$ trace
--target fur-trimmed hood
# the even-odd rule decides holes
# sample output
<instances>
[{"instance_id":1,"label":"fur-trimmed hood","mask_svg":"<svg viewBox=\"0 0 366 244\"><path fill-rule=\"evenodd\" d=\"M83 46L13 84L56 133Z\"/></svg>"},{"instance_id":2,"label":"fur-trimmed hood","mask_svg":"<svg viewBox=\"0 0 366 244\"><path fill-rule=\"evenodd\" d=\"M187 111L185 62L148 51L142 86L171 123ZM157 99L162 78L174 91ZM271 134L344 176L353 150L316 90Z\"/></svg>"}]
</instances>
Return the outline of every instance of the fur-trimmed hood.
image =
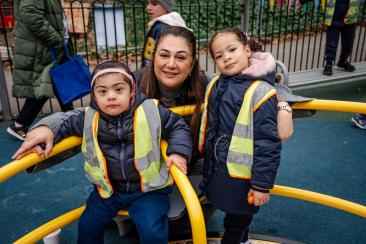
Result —
<instances>
[{"instance_id":1,"label":"fur-trimmed hood","mask_svg":"<svg viewBox=\"0 0 366 244\"><path fill-rule=\"evenodd\" d=\"M271 53L267 52L253 52L249 58L249 65L242 73L242 74L251 76L251 77L263 79L267 81L273 85L275 81L274 78L275 74L276 62L274 58Z\"/></svg>"}]
</instances>

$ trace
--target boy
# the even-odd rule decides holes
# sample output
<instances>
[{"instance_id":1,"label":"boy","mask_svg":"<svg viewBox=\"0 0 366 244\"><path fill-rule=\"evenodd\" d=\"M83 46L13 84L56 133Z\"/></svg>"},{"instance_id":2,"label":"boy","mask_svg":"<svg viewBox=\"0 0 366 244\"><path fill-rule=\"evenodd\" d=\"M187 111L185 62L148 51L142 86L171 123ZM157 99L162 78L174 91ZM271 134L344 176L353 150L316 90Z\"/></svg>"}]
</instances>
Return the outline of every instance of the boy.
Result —
<instances>
[{"instance_id":1,"label":"boy","mask_svg":"<svg viewBox=\"0 0 366 244\"><path fill-rule=\"evenodd\" d=\"M155 48L155 44L160 35L161 30L168 26L178 26L187 27L185 22L182 17L178 12L173 11L175 4L175 0L148 0L146 10L147 14L150 19L148 26L147 34L145 38L144 47L142 54L142 63L141 68L145 67L152 59Z\"/></svg>"}]
</instances>

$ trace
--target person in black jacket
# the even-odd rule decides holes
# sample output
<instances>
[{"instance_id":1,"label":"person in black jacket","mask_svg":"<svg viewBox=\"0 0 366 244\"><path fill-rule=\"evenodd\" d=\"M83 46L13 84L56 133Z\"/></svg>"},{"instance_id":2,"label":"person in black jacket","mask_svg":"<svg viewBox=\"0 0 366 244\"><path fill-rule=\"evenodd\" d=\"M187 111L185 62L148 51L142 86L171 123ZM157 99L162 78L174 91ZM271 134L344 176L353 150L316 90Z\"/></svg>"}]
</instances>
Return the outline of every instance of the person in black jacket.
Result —
<instances>
[{"instance_id":1,"label":"person in black jacket","mask_svg":"<svg viewBox=\"0 0 366 244\"><path fill-rule=\"evenodd\" d=\"M224 224L225 231L221 243L230 244L249 243L248 229L254 214L258 212L260 206L269 201L269 190L273 187L276 174L280 161L281 143L277 130L277 96L274 88L276 62L270 53L256 52L258 48L257 44L244 33L236 29L228 29L218 32L212 37L209 43L210 52L221 74L207 86L201 125L199 145L200 151L205 153L204 180L202 186L210 203L225 213Z\"/></svg>"},{"instance_id":2,"label":"person in black jacket","mask_svg":"<svg viewBox=\"0 0 366 244\"><path fill-rule=\"evenodd\" d=\"M171 190L172 179L168 172L172 163L176 165L182 172L187 173L187 163L191 158L192 145L189 128L181 117L160 105L147 106L147 104L155 104L154 99L149 99L135 88L135 83L133 75L126 66L116 61L106 61L98 64L93 73L91 101L89 107L84 111L78 114L74 114L64 121L55 137L55 142L72 135L83 136L82 150L85 162L84 167L87 177L94 186L94 190L89 197L84 211L79 221L78 230L78 243L103 243L103 231L121 209L129 210L129 216L135 223L141 243L168 243L168 223L169 199L168 194ZM169 156L166 164L154 165L160 161L160 137L168 141L167 155ZM157 145L146 152L148 144ZM141 109L146 118L139 116ZM155 113L150 112L156 106ZM150 116L155 115L155 120ZM160 117L160 122L155 121ZM145 124L147 129L143 129Z\"/></svg>"}]
</instances>

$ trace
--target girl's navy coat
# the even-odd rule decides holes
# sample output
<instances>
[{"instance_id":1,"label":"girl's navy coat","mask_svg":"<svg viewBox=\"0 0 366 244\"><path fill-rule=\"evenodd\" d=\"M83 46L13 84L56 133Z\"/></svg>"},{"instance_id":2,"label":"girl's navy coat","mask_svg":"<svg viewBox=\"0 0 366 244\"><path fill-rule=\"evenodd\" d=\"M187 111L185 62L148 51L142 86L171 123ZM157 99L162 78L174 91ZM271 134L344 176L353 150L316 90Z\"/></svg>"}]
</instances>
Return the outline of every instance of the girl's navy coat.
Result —
<instances>
[{"instance_id":1,"label":"girl's navy coat","mask_svg":"<svg viewBox=\"0 0 366 244\"><path fill-rule=\"evenodd\" d=\"M124 112L119 116L115 117L109 116L100 111L93 100L91 100L90 106L99 111L100 115L98 130L98 141L102 151L107 161L108 175L115 190L125 193L140 191L140 178L134 164L134 144L133 123L134 111L147 97L138 91L134 104L128 110ZM192 152L192 146L189 128L181 117L167 109L159 105L158 107L161 120L162 132L161 139L166 139L169 144L167 151L167 155L174 153L180 154L186 158L188 163L190 161ZM75 113L70 116L63 123L56 136L55 141L57 142L64 138L71 136L71 135L82 136L83 132L85 112L80 113Z\"/></svg>"},{"instance_id":2,"label":"girl's navy coat","mask_svg":"<svg viewBox=\"0 0 366 244\"><path fill-rule=\"evenodd\" d=\"M247 203L247 195L250 188L254 186L270 190L273 186L277 170L280 161L281 143L277 133L277 100L275 96L271 97L258 108L254 114L254 160L252 168L252 176L251 180L236 179L230 177L227 170L226 161L231 137L237 117L243 102L244 93L253 82L258 79L262 80L274 85L275 79L275 74L273 70L272 62L276 63L270 54L261 53L263 54L253 54L252 58L259 57L261 58L255 61L251 60L250 72L248 72L231 77L222 75L213 88L209 99L208 110L208 119L205 149L205 180L203 186L211 203L216 207L226 212L234 214L252 214L257 212L258 208Z\"/></svg>"}]
</instances>

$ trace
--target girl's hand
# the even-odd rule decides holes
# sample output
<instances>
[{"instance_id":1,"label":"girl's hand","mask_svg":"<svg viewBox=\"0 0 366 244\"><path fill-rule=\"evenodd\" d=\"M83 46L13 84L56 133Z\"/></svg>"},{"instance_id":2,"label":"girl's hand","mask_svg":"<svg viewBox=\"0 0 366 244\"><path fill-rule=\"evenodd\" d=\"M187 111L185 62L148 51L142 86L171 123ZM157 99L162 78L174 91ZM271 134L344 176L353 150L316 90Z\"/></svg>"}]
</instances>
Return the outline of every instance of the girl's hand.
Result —
<instances>
[{"instance_id":1,"label":"girl's hand","mask_svg":"<svg viewBox=\"0 0 366 244\"><path fill-rule=\"evenodd\" d=\"M53 147L54 134L53 133L47 126L39 126L27 133L26 138L22 145L15 153L12 157L12 158L17 160L29 154L29 153L36 152L41 158L47 156L51 151ZM42 143L43 143L47 146L46 147L44 151L38 145Z\"/></svg>"},{"instance_id":2,"label":"girl's hand","mask_svg":"<svg viewBox=\"0 0 366 244\"><path fill-rule=\"evenodd\" d=\"M252 190L251 188L250 190L247 197L250 198L252 195L253 199L253 202L254 206L261 206L265 204L270 201L269 193L264 193Z\"/></svg>"},{"instance_id":3,"label":"girl's hand","mask_svg":"<svg viewBox=\"0 0 366 244\"><path fill-rule=\"evenodd\" d=\"M184 174L187 174L187 160L182 156L178 154L171 154L168 158L167 163L166 161L166 166L169 172L172 164L172 163L176 165Z\"/></svg>"},{"instance_id":4,"label":"girl's hand","mask_svg":"<svg viewBox=\"0 0 366 244\"><path fill-rule=\"evenodd\" d=\"M287 140L292 136L293 132L293 128L292 111L290 112L286 110L280 109L279 111L278 109L277 122L277 128L279 137L281 140L283 142ZM279 102L277 106L279 107L287 105L290 109L290 107L287 102Z\"/></svg>"}]
</instances>

